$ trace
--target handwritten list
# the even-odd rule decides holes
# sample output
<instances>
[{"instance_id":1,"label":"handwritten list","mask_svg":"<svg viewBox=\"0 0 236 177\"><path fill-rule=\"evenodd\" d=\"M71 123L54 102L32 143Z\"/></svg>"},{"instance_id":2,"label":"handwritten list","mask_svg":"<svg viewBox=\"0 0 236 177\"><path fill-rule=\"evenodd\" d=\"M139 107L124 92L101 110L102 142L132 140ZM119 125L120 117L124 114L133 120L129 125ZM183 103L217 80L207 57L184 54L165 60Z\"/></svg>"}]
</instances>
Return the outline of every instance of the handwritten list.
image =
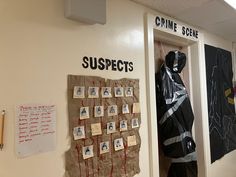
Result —
<instances>
[{"instance_id":1,"label":"handwritten list","mask_svg":"<svg viewBox=\"0 0 236 177\"><path fill-rule=\"evenodd\" d=\"M25 157L37 153L50 151L55 149L56 143L56 109L55 105L19 105L16 109L16 152L19 157Z\"/></svg>"}]
</instances>

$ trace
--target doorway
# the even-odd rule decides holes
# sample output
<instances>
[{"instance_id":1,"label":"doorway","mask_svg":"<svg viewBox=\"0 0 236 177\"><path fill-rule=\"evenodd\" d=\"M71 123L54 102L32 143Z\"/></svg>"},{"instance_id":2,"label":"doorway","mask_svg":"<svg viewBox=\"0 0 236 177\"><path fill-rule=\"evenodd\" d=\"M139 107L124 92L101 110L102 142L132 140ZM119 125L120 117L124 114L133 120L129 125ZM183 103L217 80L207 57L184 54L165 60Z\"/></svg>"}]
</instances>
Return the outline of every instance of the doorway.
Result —
<instances>
[{"instance_id":1,"label":"doorway","mask_svg":"<svg viewBox=\"0 0 236 177\"><path fill-rule=\"evenodd\" d=\"M150 173L152 177L166 177L169 164L169 161L160 152L158 143L157 126L157 120L156 120L158 108L156 108L155 78L155 74L158 70L160 68L161 62L169 51L175 49L180 50L186 54L187 58L187 63L183 72L182 76L189 94L195 118L193 132L197 146L198 174L202 177L207 177L207 166L206 162L208 161L206 148L207 146L205 142L209 142L207 136L203 136L208 128L207 112L206 89L205 74L204 47L202 42L203 40L201 36L198 40L192 40L179 35L174 34L164 30L164 31L155 27L155 16L147 13L146 20L145 37L146 77L147 82L146 86L147 92L147 103L149 122L148 120L149 132L149 143L150 141L149 154L151 167L150 168ZM202 119L206 115L204 123Z\"/></svg>"}]
</instances>

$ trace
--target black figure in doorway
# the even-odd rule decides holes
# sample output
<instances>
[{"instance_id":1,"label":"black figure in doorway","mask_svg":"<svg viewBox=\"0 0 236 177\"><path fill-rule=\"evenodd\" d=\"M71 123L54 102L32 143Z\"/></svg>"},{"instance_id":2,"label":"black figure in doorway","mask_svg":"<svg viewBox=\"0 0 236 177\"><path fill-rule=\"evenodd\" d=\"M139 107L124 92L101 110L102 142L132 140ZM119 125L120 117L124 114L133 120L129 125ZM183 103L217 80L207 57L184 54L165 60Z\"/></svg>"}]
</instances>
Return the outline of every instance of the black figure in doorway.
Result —
<instances>
[{"instance_id":1,"label":"black figure in doorway","mask_svg":"<svg viewBox=\"0 0 236 177\"><path fill-rule=\"evenodd\" d=\"M192 128L194 117L189 98L185 87L179 75L186 63L186 55L178 51L170 51L165 58L165 62L161 67L160 72L156 76L157 107L158 127L159 138L161 142L163 151L166 156L171 158L171 165L168 172L168 177L197 177L197 164L195 148L195 143L192 137Z\"/></svg>"}]
</instances>

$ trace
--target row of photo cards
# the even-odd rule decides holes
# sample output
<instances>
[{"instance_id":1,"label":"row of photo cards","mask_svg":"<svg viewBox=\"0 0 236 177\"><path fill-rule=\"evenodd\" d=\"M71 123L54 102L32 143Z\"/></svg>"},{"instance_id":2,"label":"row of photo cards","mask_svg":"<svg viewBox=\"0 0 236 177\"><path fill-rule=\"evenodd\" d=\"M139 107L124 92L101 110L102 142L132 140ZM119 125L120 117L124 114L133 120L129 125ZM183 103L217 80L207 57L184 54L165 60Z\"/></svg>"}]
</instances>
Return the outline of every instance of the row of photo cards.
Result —
<instances>
[{"instance_id":1,"label":"row of photo cards","mask_svg":"<svg viewBox=\"0 0 236 177\"><path fill-rule=\"evenodd\" d=\"M141 112L140 111L140 107L139 103L133 103L132 106L132 113L130 110L130 106L127 104L123 104L122 107L122 114L137 113ZM87 106L85 107L80 107L80 118L81 120L90 118L90 114L89 107ZM114 116L118 115L118 106L116 105L110 105L105 109L107 109L107 113L108 117L110 116ZM95 106L94 109L94 117L103 117L104 115L104 106Z\"/></svg>"},{"instance_id":2,"label":"row of photo cards","mask_svg":"<svg viewBox=\"0 0 236 177\"><path fill-rule=\"evenodd\" d=\"M119 130L116 129L116 122L108 122L106 125L106 129L104 131L108 134L114 133L118 131L127 131L128 129L128 125L127 120L121 120L119 124ZM79 125L81 126L74 127L73 131L74 139L74 140L85 139L86 137L85 126L83 125ZM101 123L95 123L91 124L91 135L93 136L102 135L103 132L102 129ZM131 127L132 129L140 127L139 126L139 119L137 118L133 118L131 121Z\"/></svg>"},{"instance_id":3,"label":"row of photo cards","mask_svg":"<svg viewBox=\"0 0 236 177\"><path fill-rule=\"evenodd\" d=\"M99 90L101 90L101 94L102 98L109 98L113 97L112 91L112 87L101 87L103 88L95 87L88 87L87 91L88 97L89 98L99 98ZM133 97L133 87L114 87L114 96L117 97ZM73 98L85 98L85 93L86 91L84 86L74 86Z\"/></svg>"},{"instance_id":4,"label":"row of photo cards","mask_svg":"<svg viewBox=\"0 0 236 177\"><path fill-rule=\"evenodd\" d=\"M84 159L88 159L89 158L94 157L94 150L93 145L88 145L90 146L84 146L82 149L82 154ZM109 153L111 148L109 142L110 141L103 141L105 142L100 142L99 147L99 153L102 154ZM113 146L115 151L123 150L124 148L124 143L123 138L118 138L113 140ZM137 145L136 136L134 135L127 137L127 146L129 147Z\"/></svg>"}]
</instances>

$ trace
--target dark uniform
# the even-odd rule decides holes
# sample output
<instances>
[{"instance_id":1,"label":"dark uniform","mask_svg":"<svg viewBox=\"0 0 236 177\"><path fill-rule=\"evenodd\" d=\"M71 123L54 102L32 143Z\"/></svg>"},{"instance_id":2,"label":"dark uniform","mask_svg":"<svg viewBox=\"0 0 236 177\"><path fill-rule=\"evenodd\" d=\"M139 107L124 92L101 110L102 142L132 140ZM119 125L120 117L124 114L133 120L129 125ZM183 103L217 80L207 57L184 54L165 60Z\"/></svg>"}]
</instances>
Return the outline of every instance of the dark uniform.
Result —
<instances>
[{"instance_id":1,"label":"dark uniform","mask_svg":"<svg viewBox=\"0 0 236 177\"><path fill-rule=\"evenodd\" d=\"M186 58L185 54L178 51L170 51L165 58L165 62L162 66L159 73L156 76L157 106L158 128L158 132L164 154L172 159L172 162L168 173L168 177L197 177L197 163L196 158L195 145L194 141L192 137L192 128L194 117L189 98L185 87L178 73L180 73L184 67L186 62Z\"/></svg>"}]
</instances>

